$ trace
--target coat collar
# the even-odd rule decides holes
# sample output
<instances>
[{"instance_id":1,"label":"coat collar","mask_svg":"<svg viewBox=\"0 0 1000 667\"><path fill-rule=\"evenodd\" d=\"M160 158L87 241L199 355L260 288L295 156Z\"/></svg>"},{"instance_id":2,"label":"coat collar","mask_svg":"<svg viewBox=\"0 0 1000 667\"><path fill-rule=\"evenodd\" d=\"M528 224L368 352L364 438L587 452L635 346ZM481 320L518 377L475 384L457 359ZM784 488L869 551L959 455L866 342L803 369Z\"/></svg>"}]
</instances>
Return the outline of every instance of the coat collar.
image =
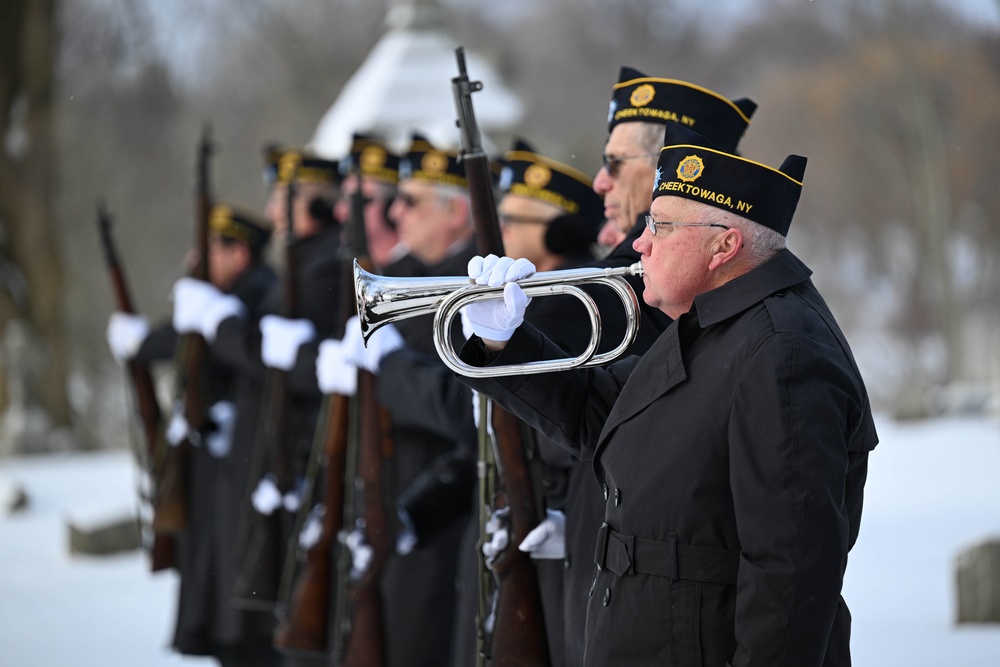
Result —
<instances>
[{"instance_id":1,"label":"coat collar","mask_svg":"<svg viewBox=\"0 0 1000 667\"><path fill-rule=\"evenodd\" d=\"M680 337L679 327L685 325L705 328L736 315L774 293L805 281L813 272L786 249L764 264L716 289L696 297L693 310L671 324L636 364L610 412L598 441L597 454L602 450L615 428L643 410L687 377ZM599 478L604 479L597 455L594 456L594 465Z\"/></svg>"},{"instance_id":2,"label":"coat collar","mask_svg":"<svg viewBox=\"0 0 1000 667\"><path fill-rule=\"evenodd\" d=\"M715 289L695 297L693 308L697 311L699 320L703 328L711 326L731 317L755 304L774 293L805 281L813 272L788 249L781 251L769 261L741 276Z\"/></svg>"}]
</instances>

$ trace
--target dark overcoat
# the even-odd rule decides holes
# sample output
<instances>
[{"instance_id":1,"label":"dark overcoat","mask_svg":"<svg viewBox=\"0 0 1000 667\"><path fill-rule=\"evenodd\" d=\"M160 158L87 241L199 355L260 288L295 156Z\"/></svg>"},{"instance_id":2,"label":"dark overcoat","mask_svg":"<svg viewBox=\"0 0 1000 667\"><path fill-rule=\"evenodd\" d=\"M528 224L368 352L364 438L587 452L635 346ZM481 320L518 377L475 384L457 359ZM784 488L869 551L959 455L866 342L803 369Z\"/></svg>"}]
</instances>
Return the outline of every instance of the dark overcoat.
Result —
<instances>
[{"instance_id":1,"label":"dark overcoat","mask_svg":"<svg viewBox=\"0 0 1000 667\"><path fill-rule=\"evenodd\" d=\"M630 357L604 368L575 371L571 382L542 375L465 381L485 392L553 438L592 455L605 500L605 520L595 546L595 560L600 566L588 604L585 665L770 666L849 665L850 614L840 594L848 553L858 536L868 453L878 443L867 394L845 338L809 277L811 271L787 250L751 272L696 298L691 311L669 326L643 358ZM545 338L523 326L493 363L524 362L550 353ZM474 339L461 353L468 363L487 363L485 349Z\"/></svg>"}]
</instances>

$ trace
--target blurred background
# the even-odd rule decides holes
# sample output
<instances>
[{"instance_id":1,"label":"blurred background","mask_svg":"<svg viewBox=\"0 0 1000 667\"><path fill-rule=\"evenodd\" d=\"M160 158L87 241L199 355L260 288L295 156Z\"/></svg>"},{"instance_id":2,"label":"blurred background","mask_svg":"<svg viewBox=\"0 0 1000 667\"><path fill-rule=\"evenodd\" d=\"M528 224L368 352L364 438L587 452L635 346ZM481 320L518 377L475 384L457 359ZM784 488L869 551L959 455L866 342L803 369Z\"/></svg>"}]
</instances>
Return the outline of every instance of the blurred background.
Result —
<instances>
[{"instance_id":1,"label":"blurred background","mask_svg":"<svg viewBox=\"0 0 1000 667\"><path fill-rule=\"evenodd\" d=\"M606 107L621 64L655 75L692 81L731 98L748 96L760 105L741 147L745 156L776 166L790 152L808 156L809 166L789 245L816 271L816 280L848 334L879 409L905 418L988 409L997 377L1000 327L1000 0L729 0L695 4L671 0L211 0L5 0L0 11L0 132L0 453L123 448L126 416L124 376L107 351L103 333L113 302L95 227L95 200L103 197L115 220L115 233L138 310L156 319L169 313L168 294L191 244L197 143L204 124L211 123L216 150L211 172L216 197L262 207L261 148L267 142L309 144L328 109L340 105L340 133L367 130L385 110L423 104L415 89L370 68L378 45L407 31L434 33L445 46L438 106L451 110L447 79L454 75L453 47L463 44L472 56L469 74L515 96L510 122L490 136L501 151L514 133L527 138L540 151L595 174L606 135ZM363 78L383 86L377 92L355 77L353 97L344 95L345 85L368 62ZM478 113L489 115L484 92Z\"/></svg>"},{"instance_id":2,"label":"blurred background","mask_svg":"<svg viewBox=\"0 0 1000 667\"><path fill-rule=\"evenodd\" d=\"M789 238L791 248L815 270L814 278L848 335L876 406L881 444L872 457L862 537L852 554L844 589L856 621L853 648L857 665L990 665L1000 650L998 626L955 625L955 555L984 538L992 538L994 574L985 573L983 590L1000 590L1000 428L1000 96L1000 0L504 0L2 0L0 12L0 473L23 482L29 510L3 517L18 502L0 497L0 663L14 665L99 664L105 666L189 663L166 650L177 582L171 573L152 578L142 553L96 559L70 555L63 540L68 513L97 501L130 510L136 498L128 448L130 419L124 372L109 354L103 333L114 303L95 224L95 202L106 201L136 308L153 319L169 316L168 296L192 241L197 144L207 123L213 134L212 184L216 197L260 208L264 203L261 150L264 143L310 144L335 159L351 132L375 129L404 135L413 117L444 134L454 119L449 84L455 73L453 47L466 46L471 76L487 86L474 100L488 139L498 152L517 134L543 152L593 175L600 165L610 93L623 64L655 76L688 80L731 98L748 96L760 104L741 146L744 156L775 166L791 153L809 156L804 191Z\"/></svg>"}]
</instances>

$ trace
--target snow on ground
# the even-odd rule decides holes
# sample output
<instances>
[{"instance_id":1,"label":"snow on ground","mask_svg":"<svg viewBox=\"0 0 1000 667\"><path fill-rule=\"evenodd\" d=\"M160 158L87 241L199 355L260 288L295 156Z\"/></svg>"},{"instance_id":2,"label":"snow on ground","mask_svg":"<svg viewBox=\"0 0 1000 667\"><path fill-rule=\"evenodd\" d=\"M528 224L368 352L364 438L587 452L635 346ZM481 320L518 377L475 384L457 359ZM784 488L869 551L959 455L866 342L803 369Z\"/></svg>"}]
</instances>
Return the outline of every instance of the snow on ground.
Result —
<instances>
[{"instance_id":1,"label":"snow on ground","mask_svg":"<svg viewBox=\"0 0 1000 667\"><path fill-rule=\"evenodd\" d=\"M983 418L953 418L901 425L881 417L878 421L881 443L871 458L864 517L859 542L851 554L844 594L854 617L853 653L855 666L962 667L1000 664L1000 626L956 626L953 560L961 550L987 537L1000 538L1000 423ZM0 475L21 482L30 497L28 509L0 519L0 667L151 667L212 664L208 660L179 657L169 651L177 582L174 573L149 574L146 558L138 553L109 557L76 557L68 555L66 515L132 506L134 473L126 453L99 453L0 460Z\"/></svg>"}]
</instances>

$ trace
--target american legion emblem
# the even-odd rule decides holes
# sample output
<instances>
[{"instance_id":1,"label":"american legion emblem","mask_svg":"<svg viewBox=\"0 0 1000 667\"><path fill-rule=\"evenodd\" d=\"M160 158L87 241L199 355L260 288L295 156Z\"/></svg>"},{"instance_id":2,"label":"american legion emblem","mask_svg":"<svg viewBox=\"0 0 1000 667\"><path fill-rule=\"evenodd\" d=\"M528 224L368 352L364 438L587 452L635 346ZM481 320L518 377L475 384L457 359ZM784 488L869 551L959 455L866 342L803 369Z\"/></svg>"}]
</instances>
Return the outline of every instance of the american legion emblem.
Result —
<instances>
[{"instance_id":1,"label":"american legion emblem","mask_svg":"<svg viewBox=\"0 0 1000 667\"><path fill-rule=\"evenodd\" d=\"M650 84L644 84L637 87L632 93L630 97L631 104L636 107L642 107L648 105L653 99L655 95L655 88Z\"/></svg>"},{"instance_id":2,"label":"american legion emblem","mask_svg":"<svg viewBox=\"0 0 1000 667\"><path fill-rule=\"evenodd\" d=\"M681 181L690 182L697 180L703 174L704 166L702 159L696 155L691 155L682 159L678 165L676 172L677 176Z\"/></svg>"}]
</instances>

